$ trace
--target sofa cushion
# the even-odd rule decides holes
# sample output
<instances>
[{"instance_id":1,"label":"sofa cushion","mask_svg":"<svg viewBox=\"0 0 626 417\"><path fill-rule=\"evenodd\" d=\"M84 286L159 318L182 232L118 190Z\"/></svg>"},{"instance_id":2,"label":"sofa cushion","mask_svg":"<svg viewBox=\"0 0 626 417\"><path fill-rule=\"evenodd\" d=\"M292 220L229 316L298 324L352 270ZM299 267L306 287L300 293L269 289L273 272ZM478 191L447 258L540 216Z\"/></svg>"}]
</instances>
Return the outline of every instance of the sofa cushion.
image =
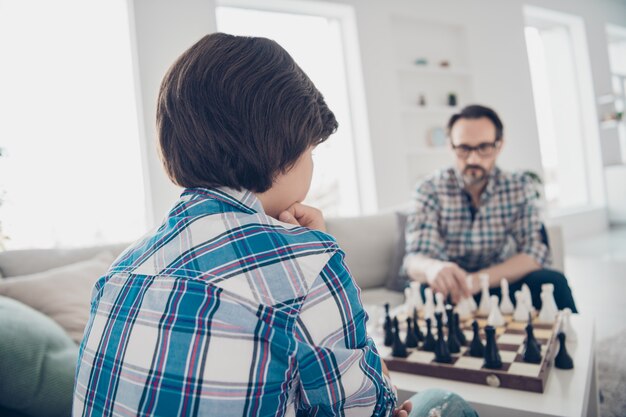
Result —
<instances>
[{"instance_id":1,"label":"sofa cushion","mask_svg":"<svg viewBox=\"0 0 626 417\"><path fill-rule=\"evenodd\" d=\"M75 263L81 261L90 259L104 251L111 252L115 257L128 247L128 243L69 249L35 249L15 250L0 252L0 276L7 278L15 276L28 275Z\"/></svg>"},{"instance_id":2,"label":"sofa cushion","mask_svg":"<svg viewBox=\"0 0 626 417\"><path fill-rule=\"evenodd\" d=\"M91 293L95 283L107 270L115 258L112 253L103 252L92 259L34 274L4 279L0 282L0 294L17 300L45 314L57 322L70 336L75 342L80 342L90 313L90 307Z\"/></svg>"},{"instance_id":3,"label":"sofa cushion","mask_svg":"<svg viewBox=\"0 0 626 417\"><path fill-rule=\"evenodd\" d=\"M396 241L396 220L393 211L381 214L349 218L342 218L328 219L326 223L328 233L334 236L342 250L346 253L346 263L358 285L363 289L378 287L384 287L388 276Z\"/></svg>"},{"instance_id":4,"label":"sofa cushion","mask_svg":"<svg viewBox=\"0 0 626 417\"><path fill-rule=\"evenodd\" d=\"M78 348L57 323L39 312L15 300L0 296L0 356L0 406L18 411L26 415L41 417L68 417L71 413L72 396L74 376L78 353Z\"/></svg>"},{"instance_id":5,"label":"sofa cushion","mask_svg":"<svg viewBox=\"0 0 626 417\"><path fill-rule=\"evenodd\" d=\"M409 279L402 267L403 262L406 249L406 245L405 232L408 214L403 212L398 212L396 215L397 227L396 238L396 242L394 245L394 252L392 258L392 262L386 282L386 288L393 291L398 291L402 292L407 285Z\"/></svg>"}]
</instances>

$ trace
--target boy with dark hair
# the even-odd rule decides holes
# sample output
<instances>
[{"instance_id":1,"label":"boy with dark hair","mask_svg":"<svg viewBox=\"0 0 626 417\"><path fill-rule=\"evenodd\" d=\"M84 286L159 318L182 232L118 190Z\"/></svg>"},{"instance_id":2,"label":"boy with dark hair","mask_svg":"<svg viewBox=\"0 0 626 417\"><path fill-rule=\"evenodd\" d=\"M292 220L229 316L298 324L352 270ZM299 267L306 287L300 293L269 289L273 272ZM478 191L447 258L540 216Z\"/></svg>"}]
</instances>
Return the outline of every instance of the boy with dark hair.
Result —
<instances>
[{"instance_id":1,"label":"boy with dark hair","mask_svg":"<svg viewBox=\"0 0 626 417\"><path fill-rule=\"evenodd\" d=\"M390 415L406 416L412 409L409 401L396 410L396 396L386 369L365 329L366 316L356 286L344 262L344 255L333 238L325 233L321 212L300 203L307 194L313 170L311 150L337 130L337 123L319 91L283 48L271 40L215 33L202 38L175 62L164 78L158 100L157 120L160 151L165 169L173 182L186 188L158 230L128 248L97 283L93 294L91 315L80 350L74 400L74 415L145 416L199 415L203 416ZM452 408L464 402L447 394ZM431 394L429 405L437 406Z\"/></svg>"}]
</instances>

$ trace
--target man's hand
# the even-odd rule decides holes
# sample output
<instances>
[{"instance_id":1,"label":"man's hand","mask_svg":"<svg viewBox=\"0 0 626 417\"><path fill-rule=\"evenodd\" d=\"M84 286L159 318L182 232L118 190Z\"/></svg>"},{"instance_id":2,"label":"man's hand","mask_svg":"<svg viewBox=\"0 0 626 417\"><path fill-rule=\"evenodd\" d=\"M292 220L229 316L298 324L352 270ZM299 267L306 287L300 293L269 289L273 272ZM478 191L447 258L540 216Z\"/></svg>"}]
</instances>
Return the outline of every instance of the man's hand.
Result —
<instances>
[{"instance_id":1,"label":"man's hand","mask_svg":"<svg viewBox=\"0 0 626 417\"><path fill-rule=\"evenodd\" d=\"M278 220L283 222L306 227L326 232L325 222L321 211L313 207L299 203L295 203L280 214Z\"/></svg>"},{"instance_id":2,"label":"man's hand","mask_svg":"<svg viewBox=\"0 0 626 417\"><path fill-rule=\"evenodd\" d=\"M469 297L471 293L468 287L466 278L467 274L465 271L456 264L451 262L441 262L427 271L427 280L434 292L439 292L446 296L450 295L454 304L456 304L462 298Z\"/></svg>"},{"instance_id":3,"label":"man's hand","mask_svg":"<svg viewBox=\"0 0 626 417\"><path fill-rule=\"evenodd\" d=\"M399 406L401 407L396 408L393 413L393 417L408 417L412 409L412 403L408 400L406 401Z\"/></svg>"}]
</instances>

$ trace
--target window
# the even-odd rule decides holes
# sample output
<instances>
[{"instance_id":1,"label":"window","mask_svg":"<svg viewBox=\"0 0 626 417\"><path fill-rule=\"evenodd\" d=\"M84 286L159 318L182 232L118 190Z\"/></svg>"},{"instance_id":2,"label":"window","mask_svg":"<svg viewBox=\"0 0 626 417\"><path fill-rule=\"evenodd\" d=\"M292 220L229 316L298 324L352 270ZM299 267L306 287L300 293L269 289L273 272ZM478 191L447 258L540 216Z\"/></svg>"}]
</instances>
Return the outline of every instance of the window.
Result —
<instances>
[{"instance_id":1,"label":"window","mask_svg":"<svg viewBox=\"0 0 626 417\"><path fill-rule=\"evenodd\" d=\"M275 1L263 3L267 8L259 11L255 2L238 2L232 7L228 1L220 1L216 11L218 31L239 35L267 37L274 40L286 49L319 89L339 122L338 132L314 151L314 177L306 202L321 209L326 216L346 216L357 215L364 211L373 211L375 198L373 188L372 170L364 106L362 81L359 84L360 64L349 57L357 55L356 34L352 39L347 27L353 22L352 10L347 6L318 3L290 1Z\"/></svg>"},{"instance_id":2,"label":"window","mask_svg":"<svg viewBox=\"0 0 626 417\"><path fill-rule=\"evenodd\" d=\"M86 2L79 0L57 0L53 2L42 0L2 0L0 4L0 54L3 63L0 69L0 115L0 146L4 154L0 160L0 190L4 191L4 203L0 209L0 217L5 234L10 238L4 245L8 248L79 246L133 240L143 233L145 225L145 202L131 59L127 4L124 0L102 0Z\"/></svg>"},{"instance_id":3,"label":"window","mask_svg":"<svg viewBox=\"0 0 626 417\"><path fill-rule=\"evenodd\" d=\"M525 33L544 174L545 194L549 209L567 209L584 207L597 203L593 185L597 175L602 182L601 161L599 157L599 140L594 98L582 18L528 6L524 8L526 24Z\"/></svg>"}]
</instances>

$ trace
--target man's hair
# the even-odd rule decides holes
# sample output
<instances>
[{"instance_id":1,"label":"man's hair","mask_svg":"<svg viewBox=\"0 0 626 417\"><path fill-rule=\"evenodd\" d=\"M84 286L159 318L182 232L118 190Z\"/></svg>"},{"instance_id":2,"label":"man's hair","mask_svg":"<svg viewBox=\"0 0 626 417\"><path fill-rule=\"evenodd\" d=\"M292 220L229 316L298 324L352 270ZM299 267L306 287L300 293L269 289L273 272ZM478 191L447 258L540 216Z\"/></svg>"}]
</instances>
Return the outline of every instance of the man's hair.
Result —
<instances>
[{"instance_id":1,"label":"man's hair","mask_svg":"<svg viewBox=\"0 0 626 417\"><path fill-rule=\"evenodd\" d=\"M157 132L161 159L169 178L176 184L183 187L230 187L238 190L242 188L257 192L268 191L276 175L286 172L310 146L320 144L336 131L338 124L332 112L327 106L322 95L289 54L275 42L266 38L234 36L222 33L214 33L204 37L182 54L170 68L162 81L157 104Z\"/></svg>"},{"instance_id":2,"label":"man's hair","mask_svg":"<svg viewBox=\"0 0 626 417\"><path fill-rule=\"evenodd\" d=\"M454 124L460 119L479 119L484 117L489 119L495 127L496 131L496 136L495 141L501 140L503 136L503 125L499 117L495 111L487 107L479 105L468 105L462 109L459 113L453 115L450 119L447 127L448 131L448 135L450 135Z\"/></svg>"}]
</instances>

